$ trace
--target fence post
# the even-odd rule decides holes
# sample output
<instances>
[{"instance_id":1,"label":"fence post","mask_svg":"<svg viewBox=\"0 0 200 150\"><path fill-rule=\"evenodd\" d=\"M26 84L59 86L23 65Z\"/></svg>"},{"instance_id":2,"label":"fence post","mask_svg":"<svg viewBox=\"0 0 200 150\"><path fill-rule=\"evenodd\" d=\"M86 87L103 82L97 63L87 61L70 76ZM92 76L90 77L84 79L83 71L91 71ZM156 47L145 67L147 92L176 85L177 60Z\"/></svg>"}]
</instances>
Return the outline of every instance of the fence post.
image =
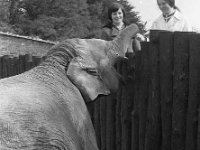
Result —
<instances>
[{"instance_id":1,"label":"fence post","mask_svg":"<svg viewBox=\"0 0 200 150\"><path fill-rule=\"evenodd\" d=\"M131 146L131 150L139 150L139 100L140 102L139 95L139 86L141 82L142 78L141 77L142 63L141 56L142 51L137 51L135 54L135 71L134 86L134 101L133 108L131 113L132 117L132 133L131 137L132 141L131 140L132 145ZM146 49L146 46L145 47L143 43L141 46L143 51L143 49ZM148 44L144 44L146 45Z\"/></svg>"},{"instance_id":2,"label":"fence post","mask_svg":"<svg viewBox=\"0 0 200 150\"><path fill-rule=\"evenodd\" d=\"M197 150L199 150L200 148L200 106L198 109L198 126L197 139Z\"/></svg>"},{"instance_id":3,"label":"fence post","mask_svg":"<svg viewBox=\"0 0 200 150\"><path fill-rule=\"evenodd\" d=\"M157 31L152 31L150 35L149 57L149 62L150 68L149 66L150 71L149 76L150 79L149 84L148 106L147 114L148 119L148 123L146 128L147 130L145 142L145 150L160 150L161 146L161 124L160 105L160 88L159 83L160 79L159 70L159 42L158 44L159 32Z\"/></svg>"},{"instance_id":4,"label":"fence post","mask_svg":"<svg viewBox=\"0 0 200 150\"><path fill-rule=\"evenodd\" d=\"M104 96L99 100L100 102L99 101L100 113L100 125L101 139L101 150L106 150L106 97Z\"/></svg>"},{"instance_id":5,"label":"fence post","mask_svg":"<svg viewBox=\"0 0 200 150\"><path fill-rule=\"evenodd\" d=\"M138 82L139 86L138 84L139 89L138 94L138 100L139 118L139 134L138 138L139 142L139 150L144 150L145 146L145 138L146 132L147 114L147 109L148 97L149 79L149 67L150 69L149 62L149 54L150 52L149 47L150 43L142 43L142 48L141 55L142 53L141 60L141 64L138 64L141 70L140 71L139 77L140 81Z\"/></svg>"},{"instance_id":6,"label":"fence post","mask_svg":"<svg viewBox=\"0 0 200 150\"><path fill-rule=\"evenodd\" d=\"M93 121L96 134L98 146L100 147L104 147L102 145L101 139L102 141L101 130L101 124L100 120L101 122L100 110L101 112L100 107L100 103L102 99L106 99L103 97L105 96L98 98L94 103L93 105L94 109L93 115L94 121Z\"/></svg>"},{"instance_id":7,"label":"fence post","mask_svg":"<svg viewBox=\"0 0 200 150\"><path fill-rule=\"evenodd\" d=\"M125 80L125 85L121 86L122 89L121 94L121 150L127 150L131 149L131 114L133 102L133 96L130 95L132 95L134 91L133 90L133 80L134 79L130 78L134 76L131 71L131 63L134 58L130 58L130 60L126 62L122 63L123 74L122 74Z\"/></svg>"},{"instance_id":8,"label":"fence post","mask_svg":"<svg viewBox=\"0 0 200 150\"><path fill-rule=\"evenodd\" d=\"M120 87L117 92L116 99L116 115L115 113L116 123L115 127L116 129L116 141L115 139L116 143L116 150L121 150L121 129L122 131L121 126L121 105L122 101L121 96L122 90ZM119 69L119 66L118 67Z\"/></svg>"},{"instance_id":9,"label":"fence post","mask_svg":"<svg viewBox=\"0 0 200 150\"><path fill-rule=\"evenodd\" d=\"M32 56L33 66L38 66L42 61L44 59L38 56Z\"/></svg>"},{"instance_id":10,"label":"fence post","mask_svg":"<svg viewBox=\"0 0 200 150\"><path fill-rule=\"evenodd\" d=\"M0 79L3 78L3 57L0 57Z\"/></svg>"},{"instance_id":11,"label":"fence post","mask_svg":"<svg viewBox=\"0 0 200 150\"><path fill-rule=\"evenodd\" d=\"M8 68L9 70L8 66L8 63L9 55L4 55L2 58L2 78L9 77L9 73Z\"/></svg>"},{"instance_id":12,"label":"fence post","mask_svg":"<svg viewBox=\"0 0 200 150\"><path fill-rule=\"evenodd\" d=\"M18 71L19 74L24 72L25 70L25 56L23 55L19 55L19 57L18 62L19 60L18 65L19 63L18 68L19 66Z\"/></svg>"},{"instance_id":13,"label":"fence post","mask_svg":"<svg viewBox=\"0 0 200 150\"><path fill-rule=\"evenodd\" d=\"M25 69L26 71L30 70L33 66L33 62L32 55L28 54L27 54L23 57L25 57Z\"/></svg>"},{"instance_id":14,"label":"fence post","mask_svg":"<svg viewBox=\"0 0 200 150\"><path fill-rule=\"evenodd\" d=\"M196 150L197 146L196 139L197 141L198 125L198 109L200 102L199 98L200 94L199 92L200 88L200 49L199 51L200 45L200 35L198 34L191 34L190 37L190 42L189 47L190 45L189 54L189 89L188 104L187 117L186 122L187 120L186 133L186 150Z\"/></svg>"},{"instance_id":15,"label":"fence post","mask_svg":"<svg viewBox=\"0 0 200 150\"><path fill-rule=\"evenodd\" d=\"M161 108L161 113L162 133L162 150L171 150L171 143L172 123L172 113L173 93L173 57L174 59L173 50L174 43L173 40L174 34L171 32L164 32L164 31L160 33L159 43L160 59L160 69L159 67L160 73L160 88Z\"/></svg>"},{"instance_id":16,"label":"fence post","mask_svg":"<svg viewBox=\"0 0 200 150\"><path fill-rule=\"evenodd\" d=\"M174 69L173 90L173 101L172 128L172 150L184 150L185 148L185 139L186 131L185 133L186 127L186 115L188 99L188 88L189 84L188 80L189 72L189 44L189 38L188 33L182 32L175 32L174 39Z\"/></svg>"}]
</instances>

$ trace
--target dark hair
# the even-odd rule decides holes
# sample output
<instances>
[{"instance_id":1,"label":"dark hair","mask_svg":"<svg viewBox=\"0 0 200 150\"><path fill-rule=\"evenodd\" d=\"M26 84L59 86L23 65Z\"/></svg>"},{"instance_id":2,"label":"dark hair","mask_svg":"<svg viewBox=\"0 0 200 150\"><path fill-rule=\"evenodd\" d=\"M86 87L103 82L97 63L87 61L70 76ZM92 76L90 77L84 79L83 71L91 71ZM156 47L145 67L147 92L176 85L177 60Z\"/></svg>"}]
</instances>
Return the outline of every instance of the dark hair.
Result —
<instances>
[{"instance_id":1,"label":"dark hair","mask_svg":"<svg viewBox=\"0 0 200 150\"><path fill-rule=\"evenodd\" d=\"M119 3L112 3L112 5L110 5L109 9L108 7L108 18L111 22L112 20L112 13L118 11L120 8L122 10L124 18L125 18L125 11L123 6Z\"/></svg>"},{"instance_id":2,"label":"dark hair","mask_svg":"<svg viewBox=\"0 0 200 150\"><path fill-rule=\"evenodd\" d=\"M175 0L165 0L170 6L174 8L175 6Z\"/></svg>"},{"instance_id":3,"label":"dark hair","mask_svg":"<svg viewBox=\"0 0 200 150\"><path fill-rule=\"evenodd\" d=\"M179 12L180 10L175 4L175 0L164 0L165 2L169 4L169 6L173 7L173 8L178 10Z\"/></svg>"}]
</instances>

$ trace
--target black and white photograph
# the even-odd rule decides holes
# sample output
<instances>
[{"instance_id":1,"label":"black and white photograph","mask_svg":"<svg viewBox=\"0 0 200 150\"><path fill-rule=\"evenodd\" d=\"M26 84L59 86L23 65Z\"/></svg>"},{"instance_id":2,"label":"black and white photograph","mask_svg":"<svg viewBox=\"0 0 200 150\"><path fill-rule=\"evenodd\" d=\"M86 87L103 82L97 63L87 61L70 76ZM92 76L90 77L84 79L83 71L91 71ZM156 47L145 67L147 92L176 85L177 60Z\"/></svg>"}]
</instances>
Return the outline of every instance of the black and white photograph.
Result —
<instances>
[{"instance_id":1,"label":"black and white photograph","mask_svg":"<svg viewBox=\"0 0 200 150\"><path fill-rule=\"evenodd\" d=\"M200 150L200 18L200 0L194 0L0 0L0 150Z\"/></svg>"}]
</instances>

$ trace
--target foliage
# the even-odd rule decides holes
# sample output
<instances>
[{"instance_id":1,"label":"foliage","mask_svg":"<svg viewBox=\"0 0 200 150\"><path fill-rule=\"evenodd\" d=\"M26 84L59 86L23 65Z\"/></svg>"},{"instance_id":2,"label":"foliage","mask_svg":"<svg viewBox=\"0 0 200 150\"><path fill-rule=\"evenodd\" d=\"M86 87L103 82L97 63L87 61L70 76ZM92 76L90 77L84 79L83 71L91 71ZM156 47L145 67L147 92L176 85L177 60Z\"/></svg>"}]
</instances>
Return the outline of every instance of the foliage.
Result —
<instances>
[{"instance_id":1,"label":"foliage","mask_svg":"<svg viewBox=\"0 0 200 150\"><path fill-rule=\"evenodd\" d=\"M65 38L82 37L89 33L88 28L90 25L90 17L87 8L87 4L85 0L75 0L77 1L71 0L24 0L20 7L27 11L19 16L18 17L18 21L15 22L16 28L17 28L19 33L21 34L38 36L43 39L56 40L61 40Z\"/></svg>"},{"instance_id":2,"label":"foliage","mask_svg":"<svg viewBox=\"0 0 200 150\"><path fill-rule=\"evenodd\" d=\"M90 31L88 35L84 36L87 38L91 38L95 37L98 38L100 37L100 33L101 29L100 31L102 25L101 24L101 20L102 16L103 6L101 0L88 0L87 2L88 6L88 10L90 15L91 25L90 23L89 31Z\"/></svg>"},{"instance_id":3,"label":"foliage","mask_svg":"<svg viewBox=\"0 0 200 150\"><path fill-rule=\"evenodd\" d=\"M9 32L14 32L14 31L9 23L9 4L10 4L8 0L0 0L0 7L1 5L0 10L0 31Z\"/></svg>"},{"instance_id":4,"label":"foliage","mask_svg":"<svg viewBox=\"0 0 200 150\"><path fill-rule=\"evenodd\" d=\"M139 13L134 11L134 7L129 4L126 0L120 0L121 4L123 4L124 7L126 11L126 20L127 24L136 23L140 29L140 32L145 32L144 29L145 31L145 27L144 25L141 21L141 16L140 18Z\"/></svg>"},{"instance_id":5,"label":"foliage","mask_svg":"<svg viewBox=\"0 0 200 150\"><path fill-rule=\"evenodd\" d=\"M0 0L0 8L0 30L13 32L22 35L33 36L48 40L60 40L68 38L72 38L76 37L83 38L91 38L95 37L97 38L100 36L101 28L107 20L107 8L112 2L116 2L117 0ZM142 31L144 29L144 25L140 22L140 18L138 13L134 11L134 7L129 5L126 0L118 0L119 2L123 4L127 12L127 23L137 23Z\"/></svg>"}]
</instances>

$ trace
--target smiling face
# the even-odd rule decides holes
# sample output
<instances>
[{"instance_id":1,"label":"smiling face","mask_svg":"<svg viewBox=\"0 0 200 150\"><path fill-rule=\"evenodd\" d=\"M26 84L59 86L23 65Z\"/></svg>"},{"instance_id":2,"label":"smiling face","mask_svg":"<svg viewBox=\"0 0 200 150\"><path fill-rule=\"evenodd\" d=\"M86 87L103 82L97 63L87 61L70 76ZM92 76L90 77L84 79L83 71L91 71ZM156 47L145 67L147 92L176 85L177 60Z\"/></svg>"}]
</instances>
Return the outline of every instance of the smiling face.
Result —
<instances>
[{"instance_id":1,"label":"smiling face","mask_svg":"<svg viewBox=\"0 0 200 150\"><path fill-rule=\"evenodd\" d=\"M123 22L123 16L124 18L123 13L123 12L121 8L119 8L116 12L112 12L111 16L113 24L117 24L117 25Z\"/></svg>"},{"instance_id":2,"label":"smiling face","mask_svg":"<svg viewBox=\"0 0 200 150\"><path fill-rule=\"evenodd\" d=\"M157 3L159 7L163 14L164 15L168 15L172 13L174 9L174 8L170 6L167 2L168 1L162 0L157 0Z\"/></svg>"}]
</instances>

